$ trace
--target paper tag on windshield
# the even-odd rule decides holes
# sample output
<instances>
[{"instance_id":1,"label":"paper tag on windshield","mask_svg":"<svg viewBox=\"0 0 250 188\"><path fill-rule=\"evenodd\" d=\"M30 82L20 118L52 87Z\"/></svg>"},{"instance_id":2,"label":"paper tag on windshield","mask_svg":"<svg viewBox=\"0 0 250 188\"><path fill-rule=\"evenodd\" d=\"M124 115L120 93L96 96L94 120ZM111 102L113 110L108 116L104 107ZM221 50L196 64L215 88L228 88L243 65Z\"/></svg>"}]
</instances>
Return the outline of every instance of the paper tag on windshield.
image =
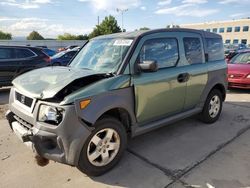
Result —
<instances>
[{"instance_id":1,"label":"paper tag on windshield","mask_svg":"<svg viewBox=\"0 0 250 188\"><path fill-rule=\"evenodd\" d=\"M120 40L116 40L114 43L114 46L130 46L132 44L133 40L127 39L118 39Z\"/></svg>"}]
</instances>

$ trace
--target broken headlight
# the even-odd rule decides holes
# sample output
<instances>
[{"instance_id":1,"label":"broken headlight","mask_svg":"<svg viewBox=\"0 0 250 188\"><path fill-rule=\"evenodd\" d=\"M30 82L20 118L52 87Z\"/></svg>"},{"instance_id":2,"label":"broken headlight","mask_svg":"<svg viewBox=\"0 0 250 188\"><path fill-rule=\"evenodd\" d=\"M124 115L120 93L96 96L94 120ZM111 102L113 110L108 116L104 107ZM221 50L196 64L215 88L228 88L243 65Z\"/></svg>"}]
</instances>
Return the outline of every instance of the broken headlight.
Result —
<instances>
[{"instance_id":1,"label":"broken headlight","mask_svg":"<svg viewBox=\"0 0 250 188\"><path fill-rule=\"evenodd\" d=\"M63 109L61 108L45 105L40 105L39 111L38 120L39 121L55 125L57 125L62 121L63 113Z\"/></svg>"}]
</instances>

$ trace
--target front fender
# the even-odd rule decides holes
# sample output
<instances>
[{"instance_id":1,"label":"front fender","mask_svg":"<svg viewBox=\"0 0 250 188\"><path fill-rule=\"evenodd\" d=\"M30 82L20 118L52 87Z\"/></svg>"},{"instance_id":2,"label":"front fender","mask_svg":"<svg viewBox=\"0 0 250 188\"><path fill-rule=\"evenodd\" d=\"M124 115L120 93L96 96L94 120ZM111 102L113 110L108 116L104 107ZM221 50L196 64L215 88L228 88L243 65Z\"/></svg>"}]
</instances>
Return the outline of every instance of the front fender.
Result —
<instances>
[{"instance_id":1,"label":"front fender","mask_svg":"<svg viewBox=\"0 0 250 188\"><path fill-rule=\"evenodd\" d=\"M92 96L87 98L79 99L75 100L75 107L79 117L88 122L92 124L93 124L97 121L99 117L109 110L117 108L121 108L125 110L129 113L131 119L131 123L134 124L136 121L134 113L134 100L133 87L129 87L125 88L114 90L99 94L100 95ZM80 110L80 101L84 100L86 99L90 99L91 101L89 105L84 109Z\"/></svg>"}]
</instances>

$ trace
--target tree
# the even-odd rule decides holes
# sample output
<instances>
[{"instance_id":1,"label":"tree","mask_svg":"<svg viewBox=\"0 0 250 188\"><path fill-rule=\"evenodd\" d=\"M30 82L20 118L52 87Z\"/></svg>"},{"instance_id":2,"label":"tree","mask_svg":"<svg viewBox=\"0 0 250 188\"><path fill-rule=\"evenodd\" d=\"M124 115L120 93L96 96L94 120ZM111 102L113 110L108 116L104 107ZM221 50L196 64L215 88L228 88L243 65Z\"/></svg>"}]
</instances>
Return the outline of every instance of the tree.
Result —
<instances>
[{"instance_id":1,"label":"tree","mask_svg":"<svg viewBox=\"0 0 250 188\"><path fill-rule=\"evenodd\" d=\"M43 36L41 35L36 31L32 31L27 37L27 40L44 40Z\"/></svg>"},{"instance_id":2,"label":"tree","mask_svg":"<svg viewBox=\"0 0 250 188\"><path fill-rule=\"evenodd\" d=\"M78 35L76 38L76 40L88 40L89 39L88 35L84 34L86 35Z\"/></svg>"},{"instance_id":3,"label":"tree","mask_svg":"<svg viewBox=\"0 0 250 188\"><path fill-rule=\"evenodd\" d=\"M8 33L6 33L0 30L0 39L3 40L11 40L12 38L12 34Z\"/></svg>"},{"instance_id":4,"label":"tree","mask_svg":"<svg viewBox=\"0 0 250 188\"><path fill-rule=\"evenodd\" d=\"M62 35L58 35L58 40L88 40L88 36L86 35L73 35L69 33L65 33Z\"/></svg>"},{"instance_id":5,"label":"tree","mask_svg":"<svg viewBox=\"0 0 250 188\"><path fill-rule=\"evenodd\" d=\"M106 17L105 18L101 23L100 25L96 25L96 26L93 31L89 34L89 38L91 38L101 35L116 33L121 32L121 28L118 25L117 20L112 16L110 15Z\"/></svg>"},{"instance_id":6,"label":"tree","mask_svg":"<svg viewBox=\"0 0 250 188\"><path fill-rule=\"evenodd\" d=\"M149 30L151 29L147 27L143 27L138 30Z\"/></svg>"}]
</instances>

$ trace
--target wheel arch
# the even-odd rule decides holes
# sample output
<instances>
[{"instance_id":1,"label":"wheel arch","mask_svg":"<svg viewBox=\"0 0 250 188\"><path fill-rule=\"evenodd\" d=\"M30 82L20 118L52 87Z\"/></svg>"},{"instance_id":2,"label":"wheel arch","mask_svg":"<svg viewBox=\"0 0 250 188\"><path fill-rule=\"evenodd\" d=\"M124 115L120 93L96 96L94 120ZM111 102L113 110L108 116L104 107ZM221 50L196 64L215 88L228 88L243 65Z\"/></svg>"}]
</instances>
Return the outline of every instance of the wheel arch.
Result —
<instances>
[{"instance_id":1,"label":"wheel arch","mask_svg":"<svg viewBox=\"0 0 250 188\"><path fill-rule=\"evenodd\" d=\"M223 101L225 101L226 97L226 89L223 84L217 83L217 84L213 86L209 93L213 90L216 89L220 91L222 93Z\"/></svg>"},{"instance_id":2,"label":"wheel arch","mask_svg":"<svg viewBox=\"0 0 250 188\"><path fill-rule=\"evenodd\" d=\"M203 107L207 98L211 92L212 90L217 89L222 93L223 101L225 101L226 97L226 83L221 82L211 81L212 82L208 83L201 96L201 99L199 104L200 105L196 106L202 109L203 109Z\"/></svg>"},{"instance_id":3,"label":"wheel arch","mask_svg":"<svg viewBox=\"0 0 250 188\"><path fill-rule=\"evenodd\" d=\"M114 117L115 118L119 120L124 126L128 134L129 133L131 132L131 128L132 120L131 116L127 110L123 108L114 108L112 109L111 109L103 113L97 120L97 121L105 117L106 116Z\"/></svg>"},{"instance_id":4,"label":"wheel arch","mask_svg":"<svg viewBox=\"0 0 250 188\"><path fill-rule=\"evenodd\" d=\"M136 120L134 112L134 98L132 86L127 88L124 88L110 91L108 92L102 93L98 95L87 98L86 99L90 99L91 101L90 103L85 109L81 110L80 107L80 101L84 100L84 99L75 101L75 105L78 116L90 126L93 126L96 122L97 121L104 116L107 115L114 117L120 120L125 125L127 130L129 131L131 126L131 125L135 124Z\"/></svg>"}]
</instances>

